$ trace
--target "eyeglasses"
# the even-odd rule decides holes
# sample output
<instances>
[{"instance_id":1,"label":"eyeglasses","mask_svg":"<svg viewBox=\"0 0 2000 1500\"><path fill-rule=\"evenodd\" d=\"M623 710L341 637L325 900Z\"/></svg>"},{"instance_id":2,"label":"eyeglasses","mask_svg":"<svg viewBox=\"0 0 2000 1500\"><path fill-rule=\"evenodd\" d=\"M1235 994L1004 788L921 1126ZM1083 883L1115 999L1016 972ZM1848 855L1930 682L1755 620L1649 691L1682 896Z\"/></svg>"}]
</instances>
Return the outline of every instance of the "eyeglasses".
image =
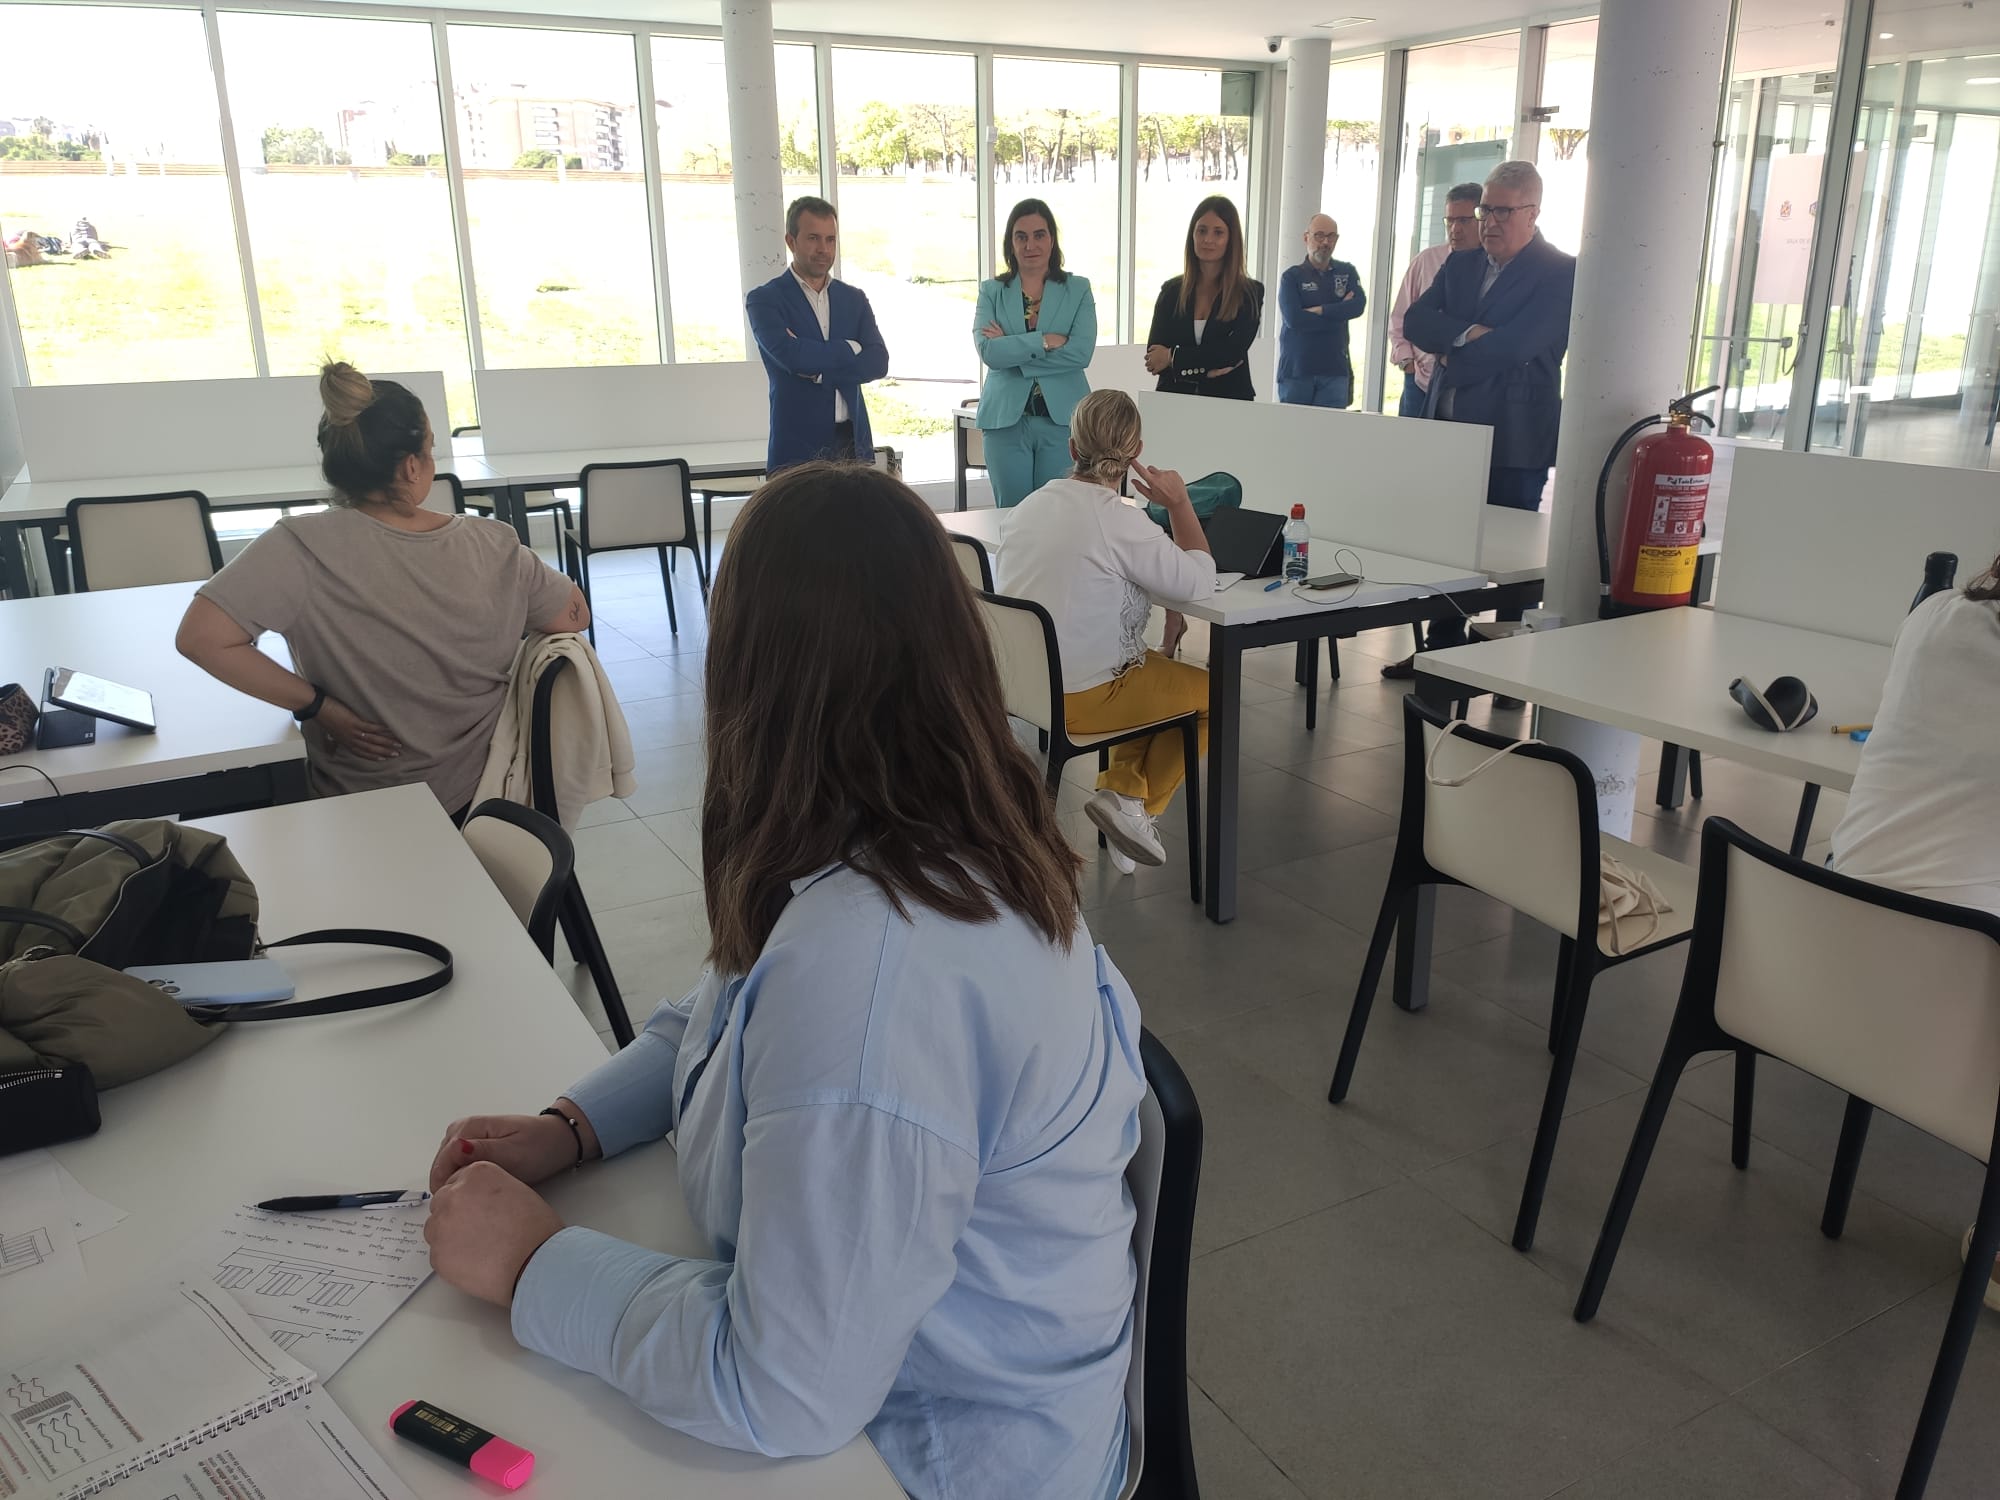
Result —
<instances>
[{"instance_id":1,"label":"eyeglasses","mask_svg":"<svg viewBox=\"0 0 2000 1500\"><path fill-rule=\"evenodd\" d=\"M1444 221L1447 225L1468 224L1475 221L1475 214L1471 213L1460 215L1452 215L1448 214L1444 216Z\"/></svg>"},{"instance_id":2,"label":"eyeglasses","mask_svg":"<svg viewBox=\"0 0 2000 1500\"><path fill-rule=\"evenodd\" d=\"M1527 208L1539 208L1537 203L1508 206L1481 204L1474 211L1481 221L1492 219L1505 223L1516 213Z\"/></svg>"}]
</instances>

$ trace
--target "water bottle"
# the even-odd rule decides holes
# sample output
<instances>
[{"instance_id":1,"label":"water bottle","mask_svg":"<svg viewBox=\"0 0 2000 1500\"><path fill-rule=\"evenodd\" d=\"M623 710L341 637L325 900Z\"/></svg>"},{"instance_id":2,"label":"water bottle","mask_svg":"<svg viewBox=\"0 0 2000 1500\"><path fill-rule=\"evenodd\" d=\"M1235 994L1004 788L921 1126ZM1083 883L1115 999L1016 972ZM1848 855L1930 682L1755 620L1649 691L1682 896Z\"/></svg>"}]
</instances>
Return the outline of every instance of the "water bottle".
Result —
<instances>
[{"instance_id":1,"label":"water bottle","mask_svg":"<svg viewBox=\"0 0 2000 1500\"><path fill-rule=\"evenodd\" d=\"M1953 587L1958 560L1957 555L1947 552L1934 552L1927 555L1925 562L1923 583L1911 604L1912 611L1930 597Z\"/></svg>"},{"instance_id":2,"label":"water bottle","mask_svg":"<svg viewBox=\"0 0 2000 1500\"><path fill-rule=\"evenodd\" d=\"M1304 583L1308 579L1310 538L1303 503L1291 506L1290 517L1283 529L1283 556L1282 577L1285 582L1296 585Z\"/></svg>"}]
</instances>

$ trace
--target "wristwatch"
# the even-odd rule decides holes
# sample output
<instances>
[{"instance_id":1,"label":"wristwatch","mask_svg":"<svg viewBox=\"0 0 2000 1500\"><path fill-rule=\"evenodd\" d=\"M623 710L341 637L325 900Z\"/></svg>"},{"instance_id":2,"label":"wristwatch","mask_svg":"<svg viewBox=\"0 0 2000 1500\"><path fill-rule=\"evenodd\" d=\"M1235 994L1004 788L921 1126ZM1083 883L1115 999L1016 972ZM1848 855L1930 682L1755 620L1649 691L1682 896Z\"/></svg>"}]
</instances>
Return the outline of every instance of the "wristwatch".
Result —
<instances>
[{"instance_id":1,"label":"wristwatch","mask_svg":"<svg viewBox=\"0 0 2000 1500\"><path fill-rule=\"evenodd\" d=\"M321 710L328 696L324 687L314 686L314 695L310 703L304 707L293 712L294 721L302 724L315 718Z\"/></svg>"}]
</instances>

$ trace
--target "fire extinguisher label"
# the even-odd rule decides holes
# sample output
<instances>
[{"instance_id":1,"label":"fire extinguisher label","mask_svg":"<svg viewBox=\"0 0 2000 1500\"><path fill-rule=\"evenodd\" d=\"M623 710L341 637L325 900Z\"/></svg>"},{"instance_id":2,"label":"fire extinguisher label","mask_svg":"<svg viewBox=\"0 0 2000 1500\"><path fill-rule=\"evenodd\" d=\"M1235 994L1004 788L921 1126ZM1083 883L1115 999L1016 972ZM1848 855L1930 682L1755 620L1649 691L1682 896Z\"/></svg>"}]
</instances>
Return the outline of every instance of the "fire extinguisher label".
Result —
<instances>
[{"instance_id":1,"label":"fire extinguisher label","mask_svg":"<svg viewBox=\"0 0 2000 1500\"><path fill-rule=\"evenodd\" d=\"M1632 591L1644 595L1677 595L1691 590L1709 486L1709 474L1659 474L1653 479L1653 502L1645 539L1637 551Z\"/></svg>"}]
</instances>

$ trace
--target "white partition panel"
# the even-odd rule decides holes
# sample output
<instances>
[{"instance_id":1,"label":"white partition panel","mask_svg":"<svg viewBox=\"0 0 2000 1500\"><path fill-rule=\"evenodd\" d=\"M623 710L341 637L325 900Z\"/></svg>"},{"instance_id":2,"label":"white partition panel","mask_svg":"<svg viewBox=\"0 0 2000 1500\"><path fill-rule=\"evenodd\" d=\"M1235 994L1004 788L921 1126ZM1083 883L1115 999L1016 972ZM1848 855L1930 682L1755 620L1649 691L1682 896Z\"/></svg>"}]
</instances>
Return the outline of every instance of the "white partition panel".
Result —
<instances>
[{"instance_id":1,"label":"white partition panel","mask_svg":"<svg viewBox=\"0 0 2000 1500\"><path fill-rule=\"evenodd\" d=\"M480 371L475 376L484 450L489 454L765 440L768 430L768 381L761 362L735 362Z\"/></svg>"},{"instance_id":2,"label":"white partition panel","mask_svg":"<svg viewBox=\"0 0 2000 1500\"><path fill-rule=\"evenodd\" d=\"M1223 470L1242 481L1246 508L1282 513L1302 501L1314 535L1411 558L1469 569L1479 569L1491 435L1485 426L1394 418L1375 414L1148 392L1137 396L1146 438L1145 461L1177 470L1186 478ZM1331 559L1314 559L1315 568L1332 571Z\"/></svg>"},{"instance_id":3,"label":"white partition panel","mask_svg":"<svg viewBox=\"0 0 2000 1500\"><path fill-rule=\"evenodd\" d=\"M322 411L317 376L280 377L24 387L14 392L29 473L37 482L315 465L318 461L317 426ZM443 378L439 372L379 374L409 387L425 405L435 436L434 452L444 468L452 462Z\"/></svg>"},{"instance_id":4,"label":"white partition panel","mask_svg":"<svg viewBox=\"0 0 2000 1500\"><path fill-rule=\"evenodd\" d=\"M1925 555L1936 550L1957 553L1960 586L1983 574L2000 551L2000 478L1989 472L1742 447L1735 454L1727 527L1717 582L1716 608L1727 613L1883 644L1892 643L1922 578Z\"/></svg>"},{"instance_id":5,"label":"white partition panel","mask_svg":"<svg viewBox=\"0 0 2000 1500\"><path fill-rule=\"evenodd\" d=\"M1144 364L1145 344L1099 345L1085 374L1092 389L1116 389L1132 394L1155 391L1157 377L1147 371Z\"/></svg>"}]
</instances>

